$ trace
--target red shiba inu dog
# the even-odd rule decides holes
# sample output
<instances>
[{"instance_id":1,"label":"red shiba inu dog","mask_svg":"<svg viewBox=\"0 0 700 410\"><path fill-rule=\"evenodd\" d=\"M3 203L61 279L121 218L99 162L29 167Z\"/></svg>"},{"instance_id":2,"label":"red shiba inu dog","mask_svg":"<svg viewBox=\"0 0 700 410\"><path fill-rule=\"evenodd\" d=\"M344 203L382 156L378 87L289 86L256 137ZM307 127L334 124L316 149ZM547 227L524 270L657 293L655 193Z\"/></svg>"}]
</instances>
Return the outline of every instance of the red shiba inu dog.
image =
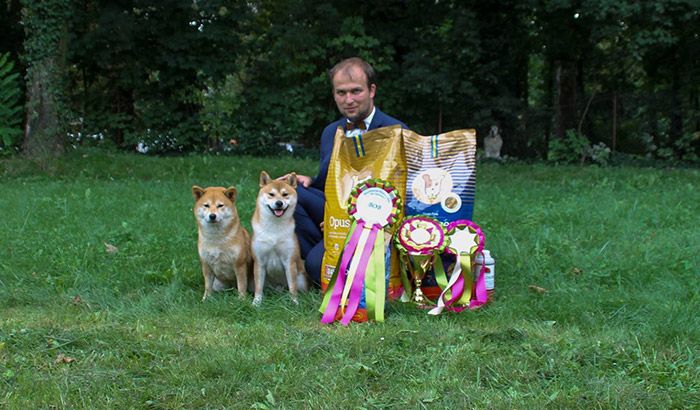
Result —
<instances>
[{"instance_id":1,"label":"red shiba inu dog","mask_svg":"<svg viewBox=\"0 0 700 410\"><path fill-rule=\"evenodd\" d=\"M263 297L263 289L266 281L275 286L288 286L293 302L298 304L297 293L308 289L308 282L300 255L299 247L295 232L294 212L297 201L297 194L296 190L297 182L296 175L292 173L284 180L272 180L266 172L262 171L260 177L260 188L252 221L253 234L252 243L252 251L254 263L255 294L253 305L261 305Z\"/></svg>"},{"instance_id":2,"label":"red shiba inu dog","mask_svg":"<svg viewBox=\"0 0 700 410\"><path fill-rule=\"evenodd\" d=\"M245 297L252 278L252 258L250 252L250 236L240 222L236 206L237 191L235 187L224 188L220 187L202 188L198 186L192 186L192 192L195 200L194 213L198 226L198 250L202 267L205 288L202 302L214 291L219 291L232 288L235 280L240 297Z\"/></svg>"}]
</instances>

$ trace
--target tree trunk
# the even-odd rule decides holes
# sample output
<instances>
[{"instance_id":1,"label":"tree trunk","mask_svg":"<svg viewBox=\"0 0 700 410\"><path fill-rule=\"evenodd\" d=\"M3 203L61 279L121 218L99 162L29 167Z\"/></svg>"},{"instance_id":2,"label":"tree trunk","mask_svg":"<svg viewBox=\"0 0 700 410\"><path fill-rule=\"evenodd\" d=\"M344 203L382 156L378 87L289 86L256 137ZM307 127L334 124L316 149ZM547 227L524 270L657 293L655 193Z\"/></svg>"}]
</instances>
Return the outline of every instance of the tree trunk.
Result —
<instances>
[{"instance_id":1,"label":"tree trunk","mask_svg":"<svg viewBox=\"0 0 700 410\"><path fill-rule=\"evenodd\" d=\"M662 146L662 141L659 130L658 110L654 109L648 110L647 123L650 135L652 136L652 145L656 147L651 149L651 151L655 151L657 149ZM652 107L658 107L658 98L655 91L651 90L648 95L648 102L647 106Z\"/></svg>"},{"instance_id":2,"label":"tree trunk","mask_svg":"<svg viewBox=\"0 0 700 410\"><path fill-rule=\"evenodd\" d=\"M133 123L135 114L133 92L122 87L117 87L112 98L111 113L114 114L120 118L118 126L114 128L113 132L114 134L114 142L116 146L123 147L125 142L125 131L123 117L126 116L129 118L129 123Z\"/></svg>"},{"instance_id":3,"label":"tree trunk","mask_svg":"<svg viewBox=\"0 0 700 410\"><path fill-rule=\"evenodd\" d=\"M547 152L549 148L549 144L552 134L553 116L551 115L552 109L552 105L554 102L554 92L553 94L554 86L554 64L551 58L547 57L545 61L546 67L545 66L546 80L546 99L545 97L546 105L546 115L549 120L546 122L545 131L545 139L544 143L545 149L545 160L547 157L546 151Z\"/></svg>"},{"instance_id":4,"label":"tree trunk","mask_svg":"<svg viewBox=\"0 0 700 410\"><path fill-rule=\"evenodd\" d=\"M24 138L22 145L23 155L34 158L39 158L59 155L63 152L66 128L63 119L68 118L68 107L65 100L64 76L67 51L67 22L71 12L71 2L67 0L44 1L38 0L22 0L22 24L25 30L24 57L27 68L27 96L26 109L27 113Z\"/></svg>"},{"instance_id":5,"label":"tree trunk","mask_svg":"<svg viewBox=\"0 0 700 410\"><path fill-rule=\"evenodd\" d=\"M55 98L51 91L53 84L51 73L55 70L53 58L49 57L39 61L33 62L28 73L27 96L27 117L22 148L25 156L36 158L60 155L63 151L63 144L64 140L60 129Z\"/></svg>"},{"instance_id":6,"label":"tree trunk","mask_svg":"<svg viewBox=\"0 0 700 410\"><path fill-rule=\"evenodd\" d=\"M555 129L557 138L563 138L567 129L576 129L577 95L577 67L576 62L570 61L558 61L556 69L555 124Z\"/></svg>"},{"instance_id":7,"label":"tree trunk","mask_svg":"<svg viewBox=\"0 0 700 410\"><path fill-rule=\"evenodd\" d=\"M677 66L673 71L671 89L671 114L670 112L671 122L669 132L671 146L675 147L675 142L681 138L683 134L683 104L681 98L681 93L680 76Z\"/></svg>"},{"instance_id":8,"label":"tree trunk","mask_svg":"<svg viewBox=\"0 0 700 410\"><path fill-rule=\"evenodd\" d=\"M617 92L615 91L613 92L612 111L612 130L611 145L611 149L614 153L616 151L617 135L617 103L618 99Z\"/></svg>"}]
</instances>

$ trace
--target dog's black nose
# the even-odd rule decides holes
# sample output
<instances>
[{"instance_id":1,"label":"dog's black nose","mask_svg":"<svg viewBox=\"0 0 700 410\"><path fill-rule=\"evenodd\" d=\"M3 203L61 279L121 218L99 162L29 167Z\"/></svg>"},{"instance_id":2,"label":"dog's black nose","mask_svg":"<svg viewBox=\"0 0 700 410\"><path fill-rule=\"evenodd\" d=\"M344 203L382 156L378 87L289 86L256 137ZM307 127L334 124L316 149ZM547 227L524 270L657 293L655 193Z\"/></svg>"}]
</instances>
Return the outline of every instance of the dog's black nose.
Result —
<instances>
[{"instance_id":1,"label":"dog's black nose","mask_svg":"<svg viewBox=\"0 0 700 410\"><path fill-rule=\"evenodd\" d=\"M283 202L279 200L275 202L275 207L278 208L282 208L283 206Z\"/></svg>"},{"instance_id":2,"label":"dog's black nose","mask_svg":"<svg viewBox=\"0 0 700 410\"><path fill-rule=\"evenodd\" d=\"M210 213L209 218L211 221L215 221L216 219L216 214L211 214Z\"/></svg>"}]
</instances>

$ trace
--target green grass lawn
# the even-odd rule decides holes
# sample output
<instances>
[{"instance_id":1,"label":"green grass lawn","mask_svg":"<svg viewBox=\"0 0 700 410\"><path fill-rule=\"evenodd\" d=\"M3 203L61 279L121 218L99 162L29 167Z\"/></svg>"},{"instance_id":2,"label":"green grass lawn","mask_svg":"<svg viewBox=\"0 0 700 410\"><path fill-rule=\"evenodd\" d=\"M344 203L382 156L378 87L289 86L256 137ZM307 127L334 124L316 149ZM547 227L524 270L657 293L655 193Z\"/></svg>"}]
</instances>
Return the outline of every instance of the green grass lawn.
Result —
<instances>
[{"instance_id":1,"label":"green grass lawn","mask_svg":"<svg viewBox=\"0 0 700 410\"><path fill-rule=\"evenodd\" d=\"M292 158L207 157L198 156L156 158L81 149L52 164L33 164L16 159L0 161L0 408L399 408L622 408L700 408L700 171L694 170L479 164L475 217L496 260L496 302L479 311L431 317L407 304L389 303L386 322L328 326L319 324L321 295L317 291L301 296L299 306L292 305L287 295L271 293L259 310L232 294L219 294L200 304L203 287L196 247L196 227L192 212L191 185L237 185L240 197L239 212L249 228L259 173L263 168L275 176L292 169L313 175L317 161Z\"/></svg>"}]
</instances>

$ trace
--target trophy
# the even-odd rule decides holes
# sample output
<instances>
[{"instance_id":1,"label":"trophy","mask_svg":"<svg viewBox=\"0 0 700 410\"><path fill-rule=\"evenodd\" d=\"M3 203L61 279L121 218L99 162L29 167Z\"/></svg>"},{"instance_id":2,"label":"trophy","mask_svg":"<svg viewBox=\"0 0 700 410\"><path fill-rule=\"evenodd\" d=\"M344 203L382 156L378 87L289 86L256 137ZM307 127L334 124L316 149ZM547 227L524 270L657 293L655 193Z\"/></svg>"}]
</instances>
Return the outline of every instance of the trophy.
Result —
<instances>
[{"instance_id":1,"label":"trophy","mask_svg":"<svg viewBox=\"0 0 700 410\"><path fill-rule=\"evenodd\" d=\"M414 286L412 301L413 302L419 305L425 304L426 300L421 288L423 280L432 263L432 255L428 257L424 256L415 256L409 256L410 263L408 264Z\"/></svg>"},{"instance_id":2,"label":"trophy","mask_svg":"<svg viewBox=\"0 0 700 410\"><path fill-rule=\"evenodd\" d=\"M444 229L438 221L430 217L421 215L404 219L396 232L395 243L403 257L402 270L402 282L407 293L413 288L411 301L420 306L426 305L427 300L421 289L422 283L434 260L444 249L446 245L446 239ZM412 287L408 279L407 270L410 274L413 282Z\"/></svg>"}]
</instances>

